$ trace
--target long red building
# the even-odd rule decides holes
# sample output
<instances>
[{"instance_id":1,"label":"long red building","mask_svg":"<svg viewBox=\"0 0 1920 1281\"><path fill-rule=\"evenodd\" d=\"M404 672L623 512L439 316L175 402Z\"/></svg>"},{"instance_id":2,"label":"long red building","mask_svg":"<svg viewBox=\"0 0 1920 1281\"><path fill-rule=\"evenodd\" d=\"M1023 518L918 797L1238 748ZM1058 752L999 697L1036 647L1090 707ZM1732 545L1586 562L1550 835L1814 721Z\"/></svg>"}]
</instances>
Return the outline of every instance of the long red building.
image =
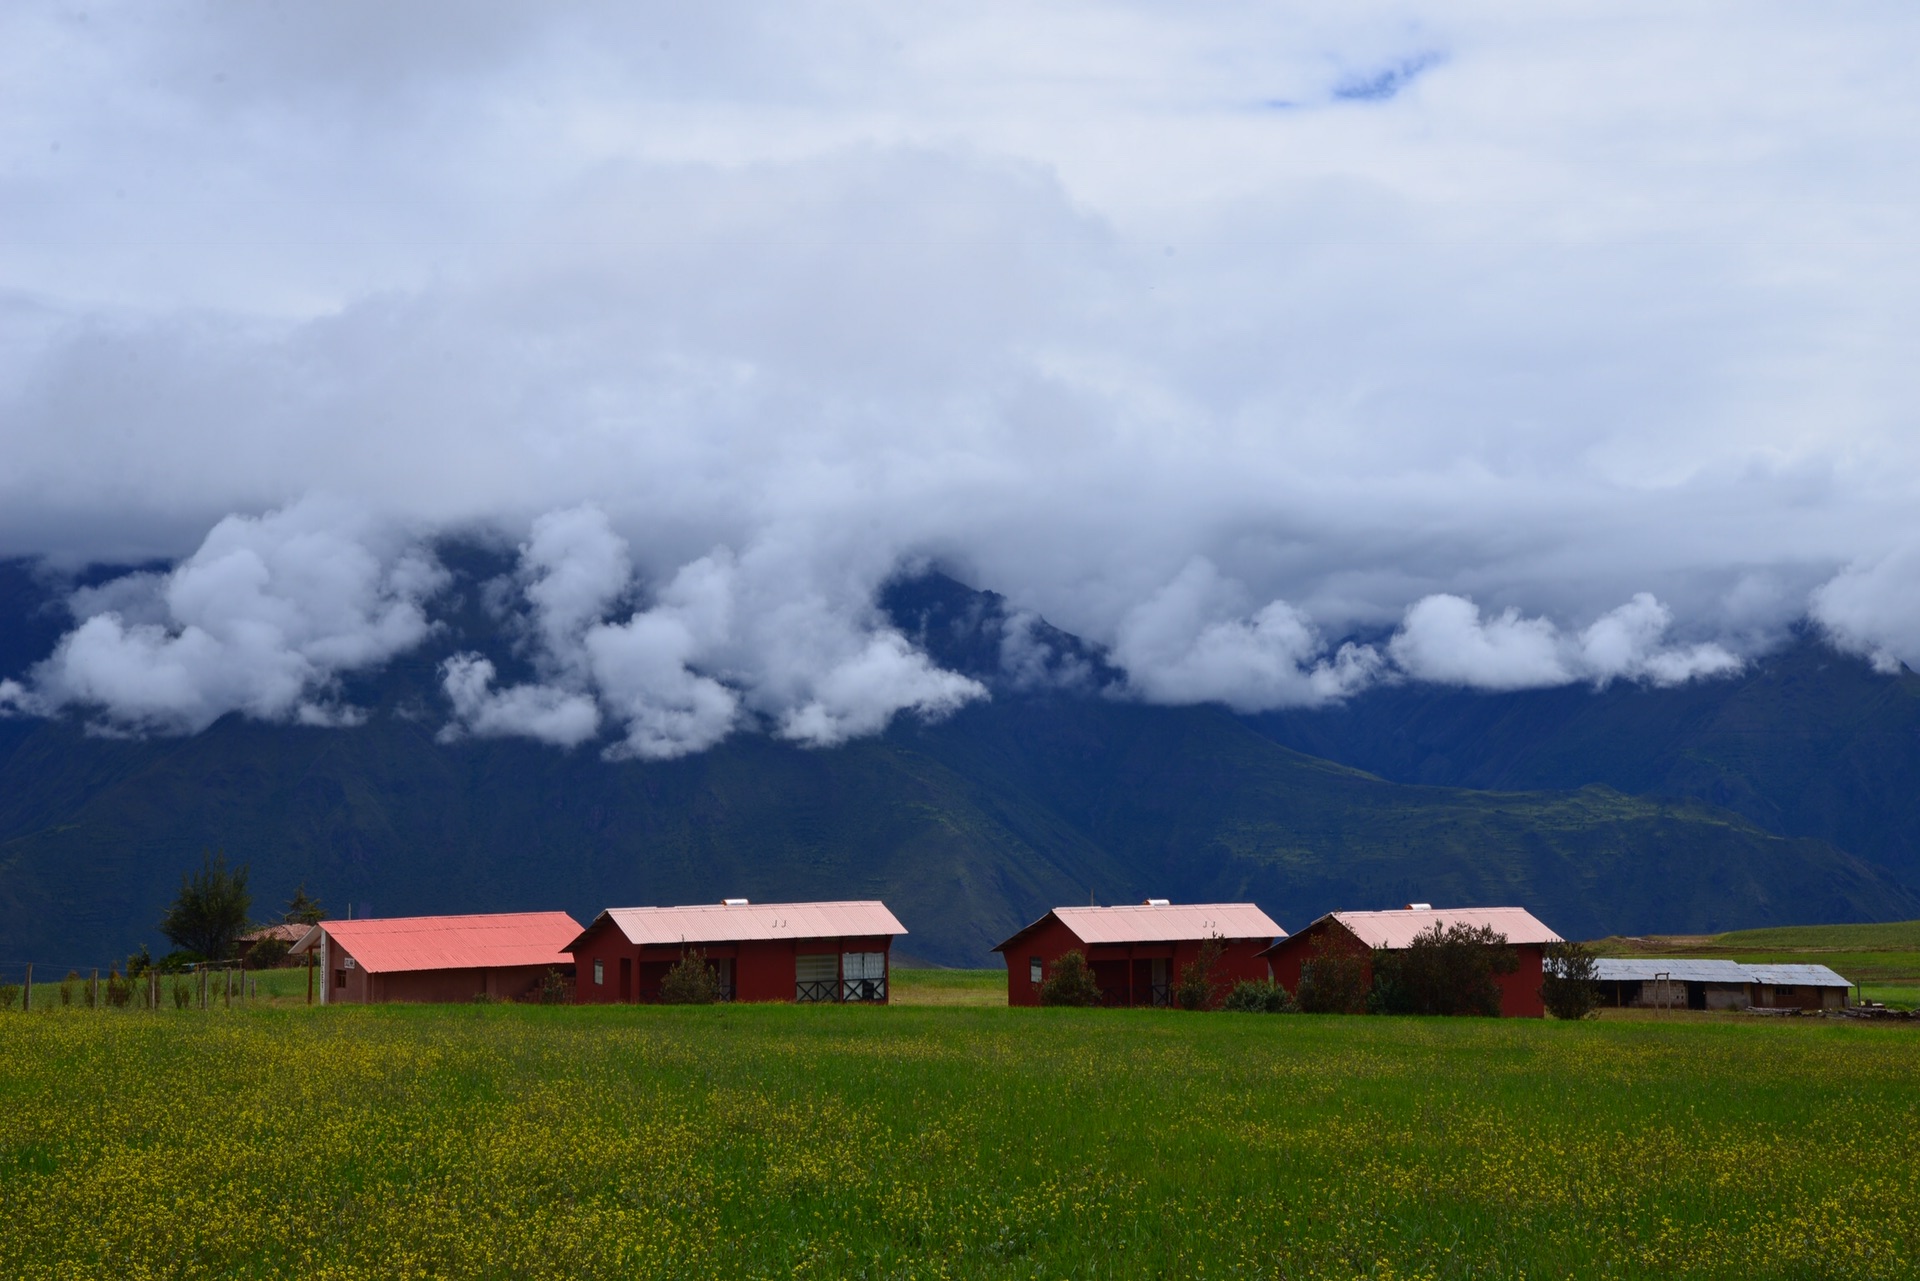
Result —
<instances>
[{"instance_id":1,"label":"long red building","mask_svg":"<svg viewBox=\"0 0 1920 1281\"><path fill-rule=\"evenodd\" d=\"M1088 960L1105 1004L1124 1006L1168 1005L1182 968L1196 960L1208 939L1220 938L1224 948L1214 980L1224 991L1240 980L1265 980L1269 970L1261 954L1284 931L1256 905L1248 903L1175 905L1163 899L1136 905L1055 908L994 948L1006 958L1009 1006L1039 1005L1041 985L1062 955L1076 949Z\"/></svg>"},{"instance_id":2,"label":"long red building","mask_svg":"<svg viewBox=\"0 0 1920 1281\"><path fill-rule=\"evenodd\" d=\"M1372 984L1372 952L1376 949L1396 950L1407 947L1415 937L1437 925L1444 929L1457 924L1473 927L1488 926L1504 936L1519 958L1519 966L1513 973L1495 976L1502 992L1501 1015L1507 1017L1545 1017L1541 993L1545 944L1562 941L1561 937L1521 907L1437 909L1421 904L1395 910L1327 913L1264 953L1275 980L1290 992L1298 993L1302 965L1314 956L1317 948L1335 947L1363 956L1365 984Z\"/></svg>"},{"instance_id":3,"label":"long red building","mask_svg":"<svg viewBox=\"0 0 1920 1281\"><path fill-rule=\"evenodd\" d=\"M576 1003L628 1003L657 1001L662 980L682 955L697 949L716 970L727 999L757 1002L888 1002L892 940L908 931L880 901L753 904L744 899L728 899L721 904L607 909L566 946L577 966Z\"/></svg>"},{"instance_id":4,"label":"long red building","mask_svg":"<svg viewBox=\"0 0 1920 1281\"><path fill-rule=\"evenodd\" d=\"M464 1002L480 996L500 1000L518 1000L533 996L550 970L571 971L572 961L563 947L579 930L579 923L563 911L323 921L312 927L289 954L315 954L321 1003L422 1002Z\"/></svg>"}]
</instances>

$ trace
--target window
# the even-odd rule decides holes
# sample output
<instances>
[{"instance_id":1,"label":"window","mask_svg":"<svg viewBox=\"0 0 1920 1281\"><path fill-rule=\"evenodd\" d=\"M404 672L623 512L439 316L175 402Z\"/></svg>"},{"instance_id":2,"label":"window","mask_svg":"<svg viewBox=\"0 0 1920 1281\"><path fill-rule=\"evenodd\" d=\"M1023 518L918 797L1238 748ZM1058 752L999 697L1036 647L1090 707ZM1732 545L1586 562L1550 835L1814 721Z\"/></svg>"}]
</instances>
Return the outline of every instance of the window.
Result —
<instances>
[{"instance_id":1,"label":"window","mask_svg":"<svg viewBox=\"0 0 1920 1281\"><path fill-rule=\"evenodd\" d=\"M1037 984L1042 983L1043 971L1043 965L1042 958L1038 956L1031 956L1029 964L1029 974L1030 982Z\"/></svg>"},{"instance_id":2,"label":"window","mask_svg":"<svg viewBox=\"0 0 1920 1281\"><path fill-rule=\"evenodd\" d=\"M886 998L886 954L882 952L849 952L841 956L842 987L841 999L845 1001L880 1001Z\"/></svg>"},{"instance_id":3,"label":"window","mask_svg":"<svg viewBox=\"0 0 1920 1281\"><path fill-rule=\"evenodd\" d=\"M595 959L593 963L593 983L596 985L604 985L604 963L602 959Z\"/></svg>"},{"instance_id":4,"label":"window","mask_svg":"<svg viewBox=\"0 0 1920 1281\"><path fill-rule=\"evenodd\" d=\"M839 957L832 953L800 955L796 957L796 1001L831 1001L835 999Z\"/></svg>"},{"instance_id":5,"label":"window","mask_svg":"<svg viewBox=\"0 0 1920 1281\"><path fill-rule=\"evenodd\" d=\"M335 981L334 986L338 989L343 989L347 986L346 973L346 968L337 968L334 972Z\"/></svg>"}]
</instances>

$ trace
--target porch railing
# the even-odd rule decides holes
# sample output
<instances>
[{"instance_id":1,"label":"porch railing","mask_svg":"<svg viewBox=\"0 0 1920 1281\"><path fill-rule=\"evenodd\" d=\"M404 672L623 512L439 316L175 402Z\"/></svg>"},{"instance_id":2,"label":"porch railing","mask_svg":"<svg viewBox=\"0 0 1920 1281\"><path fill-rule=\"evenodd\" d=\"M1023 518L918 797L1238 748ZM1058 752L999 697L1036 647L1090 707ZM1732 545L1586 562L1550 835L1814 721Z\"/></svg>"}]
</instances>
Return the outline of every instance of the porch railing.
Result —
<instances>
[{"instance_id":1,"label":"porch railing","mask_svg":"<svg viewBox=\"0 0 1920 1281\"><path fill-rule=\"evenodd\" d=\"M818 1002L883 1002L887 999L886 978L873 979L831 979L797 982L795 1002L805 1003Z\"/></svg>"}]
</instances>

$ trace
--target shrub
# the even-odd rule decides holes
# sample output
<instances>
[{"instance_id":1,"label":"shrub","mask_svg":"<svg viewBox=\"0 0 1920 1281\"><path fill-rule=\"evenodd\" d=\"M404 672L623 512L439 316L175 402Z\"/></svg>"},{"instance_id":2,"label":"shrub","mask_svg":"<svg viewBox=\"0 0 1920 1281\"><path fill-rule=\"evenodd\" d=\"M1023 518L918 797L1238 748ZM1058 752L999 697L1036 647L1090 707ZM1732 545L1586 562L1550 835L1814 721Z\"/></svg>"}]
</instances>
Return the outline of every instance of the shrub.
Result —
<instances>
[{"instance_id":1,"label":"shrub","mask_svg":"<svg viewBox=\"0 0 1920 1281\"><path fill-rule=\"evenodd\" d=\"M59 1002L63 1007L72 1005L74 994L74 985L81 980L77 971L70 971L66 977L59 985Z\"/></svg>"},{"instance_id":2,"label":"shrub","mask_svg":"<svg viewBox=\"0 0 1920 1281\"><path fill-rule=\"evenodd\" d=\"M475 993L470 1002L477 1005L492 1005L505 1003L502 998L483 991Z\"/></svg>"},{"instance_id":3,"label":"shrub","mask_svg":"<svg viewBox=\"0 0 1920 1281\"><path fill-rule=\"evenodd\" d=\"M138 952L128 955L126 962L126 976L130 980L144 974L154 966L149 949L144 943Z\"/></svg>"},{"instance_id":4,"label":"shrub","mask_svg":"<svg viewBox=\"0 0 1920 1281\"><path fill-rule=\"evenodd\" d=\"M246 958L246 965L251 969L264 969L278 967L284 962L291 945L287 940L276 937L269 937L259 940L249 951Z\"/></svg>"},{"instance_id":5,"label":"shrub","mask_svg":"<svg viewBox=\"0 0 1920 1281\"><path fill-rule=\"evenodd\" d=\"M1296 1013L1298 1008L1285 988L1272 980L1262 980L1243 980L1236 984L1221 1006L1222 1010L1247 1013Z\"/></svg>"},{"instance_id":6,"label":"shrub","mask_svg":"<svg viewBox=\"0 0 1920 1281\"><path fill-rule=\"evenodd\" d=\"M1102 995L1084 955L1080 950L1074 948L1055 960L1040 987L1040 1001L1042 1005L1091 1007L1100 1004Z\"/></svg>"},{"instance_id":7,"label":"shrub","mask_svg":"<svg viewBox=\"0 0 1920 1281\"><path fill-rule=\"evenodd\" d=\"M1316 936L1313 943L1314 955L1303 963L1296 998L1301 1013L1363 1014L1367 1009L1366 954L1328 930Z\"/></svg>"},{"instance_id":8,"label":"shrub","mask_svg":"<svg viewBox=\"0 0 1920 1281\"><path fill-rule=\"evenodd\" d=\"M538 1004L567 1004L571 1002L573 994L573 984L558 968L549 967L542 977L536 996Z\"/></svg>"},{"instance_id":9,"label":"shrub","mask_svg":"<svg viewBox=\"0 0 1920 1281\"><path fill-rule=\"evenodd\" d=\"M193 993L191 983L185 977L176 977L173 982L171 991L173 1003L176 1009L186 1009L191 1002Z\"/></svg>"},{"instance_id":10,"label":"shrub","mask_svg":"<svg viewBox=\"0 0 1920 1281\"><path fill-rule=\"evenodd\" d=\"M1598 1006L1600 993L1596 979L1597 969L1593 952L1581 943L1560 942L1546 945L1540 997L1546 1009L1554 1018L1574 1020L1588 1018Z\"/></svg>"},{"instance_id":11,"label":"shrub","mask_svg":"<svg viewBox=\"0 0 1920 1281\"><path fill-rule=\"evenodd\" d=\"M667 973L661 983L659 999L663 1004L710 1004L719 1001L722 995L722 988L717 970L706 959L702 950L683 951L681 958Z\"/></svg>"},{"instance_id":12,"label":"shrub","mask_svg":"<svg viewBox=\"0 0 1920 1281\"><path fill-rule=\"evenodd\" d=\"M115 1008L123 1008L127 1006L132 996L133 990L132 984L128 979L121 977L117 969L110 969L105 986L105 997L107 1004Z\"/></svg>"},{"instance_id":13,"label":"shrub","mask_svg":"<svg viewBox=\"0 0 1920 1281\"><path fill-rule=\"evenodd\" d=\"M1182 967L1177 981L1170 995L1174 1006L1188 1010L1203 1010L1212 1008L1219 999L1217 973L1219 963L1225 949L1224 941L1217 935L1203 941L1195 960Z\"/></svg>"},{"instance_id":14,"label":"shrub","mask_svg":"<svg viewBox=\"0 0 1920 1281\"><path fill-rule=\"evenodd\" d=\"M196 952L183 949L175 949L164 956L156 963L150 963L150 967L156 969L163 974L172 974L190 971L197 965L205 962L207 958ZM129 969L129 976L140 974L148 967L134 968L130 962Z\"/></svg>"},{"instance_id":15,"label":"shrub","mask_svg":"<svg viewBox=\"0 0 1920 1281\"><path fill-rule=\"evenodd\" d=\"M0 1011L10 1010L19 999L21 990L19 985L9 984L0 984Z\"/></svg>"},{"instance_id":16,"label":"shrub","mask_svg":"<svg viewBox=\"0 0 1920 1281\"><path fill-rule=\"evenodd\" d=\"M1368 1008L1375 1012L1444 1016L1475 1015L1495 1017L1501 1013L1501 990L1495 975L1515 972L1519 960L1503 935L1489 926L1473 926L1457 923L1443 927L1438 922L1418 934L1405 949L1375 951L1373 959L1374 986L1368 997Z\"/></svg>"}]
</instances>

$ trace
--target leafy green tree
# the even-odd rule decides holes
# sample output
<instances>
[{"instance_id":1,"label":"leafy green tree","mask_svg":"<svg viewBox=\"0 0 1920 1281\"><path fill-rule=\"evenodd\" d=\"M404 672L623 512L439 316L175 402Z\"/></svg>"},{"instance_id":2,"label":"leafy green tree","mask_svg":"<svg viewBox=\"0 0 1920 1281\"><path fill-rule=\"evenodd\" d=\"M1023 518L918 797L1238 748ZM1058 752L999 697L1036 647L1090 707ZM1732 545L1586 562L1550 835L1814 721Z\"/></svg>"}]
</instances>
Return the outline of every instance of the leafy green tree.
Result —
<instances>
[{"instance_id":1,"label":"leafy green tree","mask_svg":"<svg viewBox=\"0 0 1920 1281\"><path fill-rule=\"evenodd\" d=\"M180 893L159 925L160 931L180 949L194 952L213 960L225 960L233 954L238 937L248 928L252 898L248 889L249 869L246 864L230 867L223 852L204 854L200 870L183 876Z\"/></svg>"},{"instance_id":2,"label":"leafy green tree","mask_svg":"<svg viewBox=\"0 0 1920 1281\"><path fill-rule=\"evenodd\" d=\"M1055 960L1040 987L1040 1003L1046 1006L1073 1006L1090 1007L1100 1004L1102 995L1084 955L1079 949L1072 949Z\"/></svg>"},{"instance_id":3,"label":"leafy green tree","mask_svg":"<svg viewBox=\"0 0 1920 1281\"><path fill-rule=\"evenodd\" d=\"M1313 939L1314 955L1303 963L1296 998L1300 1011L1307 1013L1359 1014L1367 1010L1367 955L1359 946L1327 929Z\"/></svg>"},{"instance_id":4,"label":"leafy green tree","mask_svg":"<svg viewBox=\"0 0 1920 1281\"><path fill-rule=\"evenodd\" d=\"M1543 981L1539 994L1546 1009L1554 1018L1573 1020L1584 1019L1594 1012L1599 1003L1596 957L1584 944L1573 942L1547 944L1544 954Z\"/></svg>"},{"instance_id":5,"label":"leafy green tree","mask_svg":"<svg viewBox=\"0 0 1920 1281\"><path fill-rule=\"evenodd\" d=\"M326 918L326 912L319 901L309 896L303 881L288 902L281 922L288 924L315 924Z\"/></svg>"},{"instance_id":6,"label":"leafy green tree","mask_svg":"<svg viewBox=\"0 0 1920 1281\"><path fill-rule=\"evenodd\" d=\"M684 950L681 957L663 978L658 999L667 1004L711 1004L721 1000L722 988L717 969L706 960L703 949Z\"/></svg>"},{"instance_id":7,"label":"leafy green tree","mask_svg":"<svg viewBox=\"0 0 1920 1281\"><path fill-rule=\"evenodd\" d=\"M1437 922L1417 935L1404 949L1375 951L1373 958L1373 984L1367 1007L1374 1012L1445 1016L1474 1015L1494 1017L1500 1014L1502 993L1496 975L1514 973L1519 961L1504 935L1488 926L1442 925Z\"/></svg>"}]
</instances>

